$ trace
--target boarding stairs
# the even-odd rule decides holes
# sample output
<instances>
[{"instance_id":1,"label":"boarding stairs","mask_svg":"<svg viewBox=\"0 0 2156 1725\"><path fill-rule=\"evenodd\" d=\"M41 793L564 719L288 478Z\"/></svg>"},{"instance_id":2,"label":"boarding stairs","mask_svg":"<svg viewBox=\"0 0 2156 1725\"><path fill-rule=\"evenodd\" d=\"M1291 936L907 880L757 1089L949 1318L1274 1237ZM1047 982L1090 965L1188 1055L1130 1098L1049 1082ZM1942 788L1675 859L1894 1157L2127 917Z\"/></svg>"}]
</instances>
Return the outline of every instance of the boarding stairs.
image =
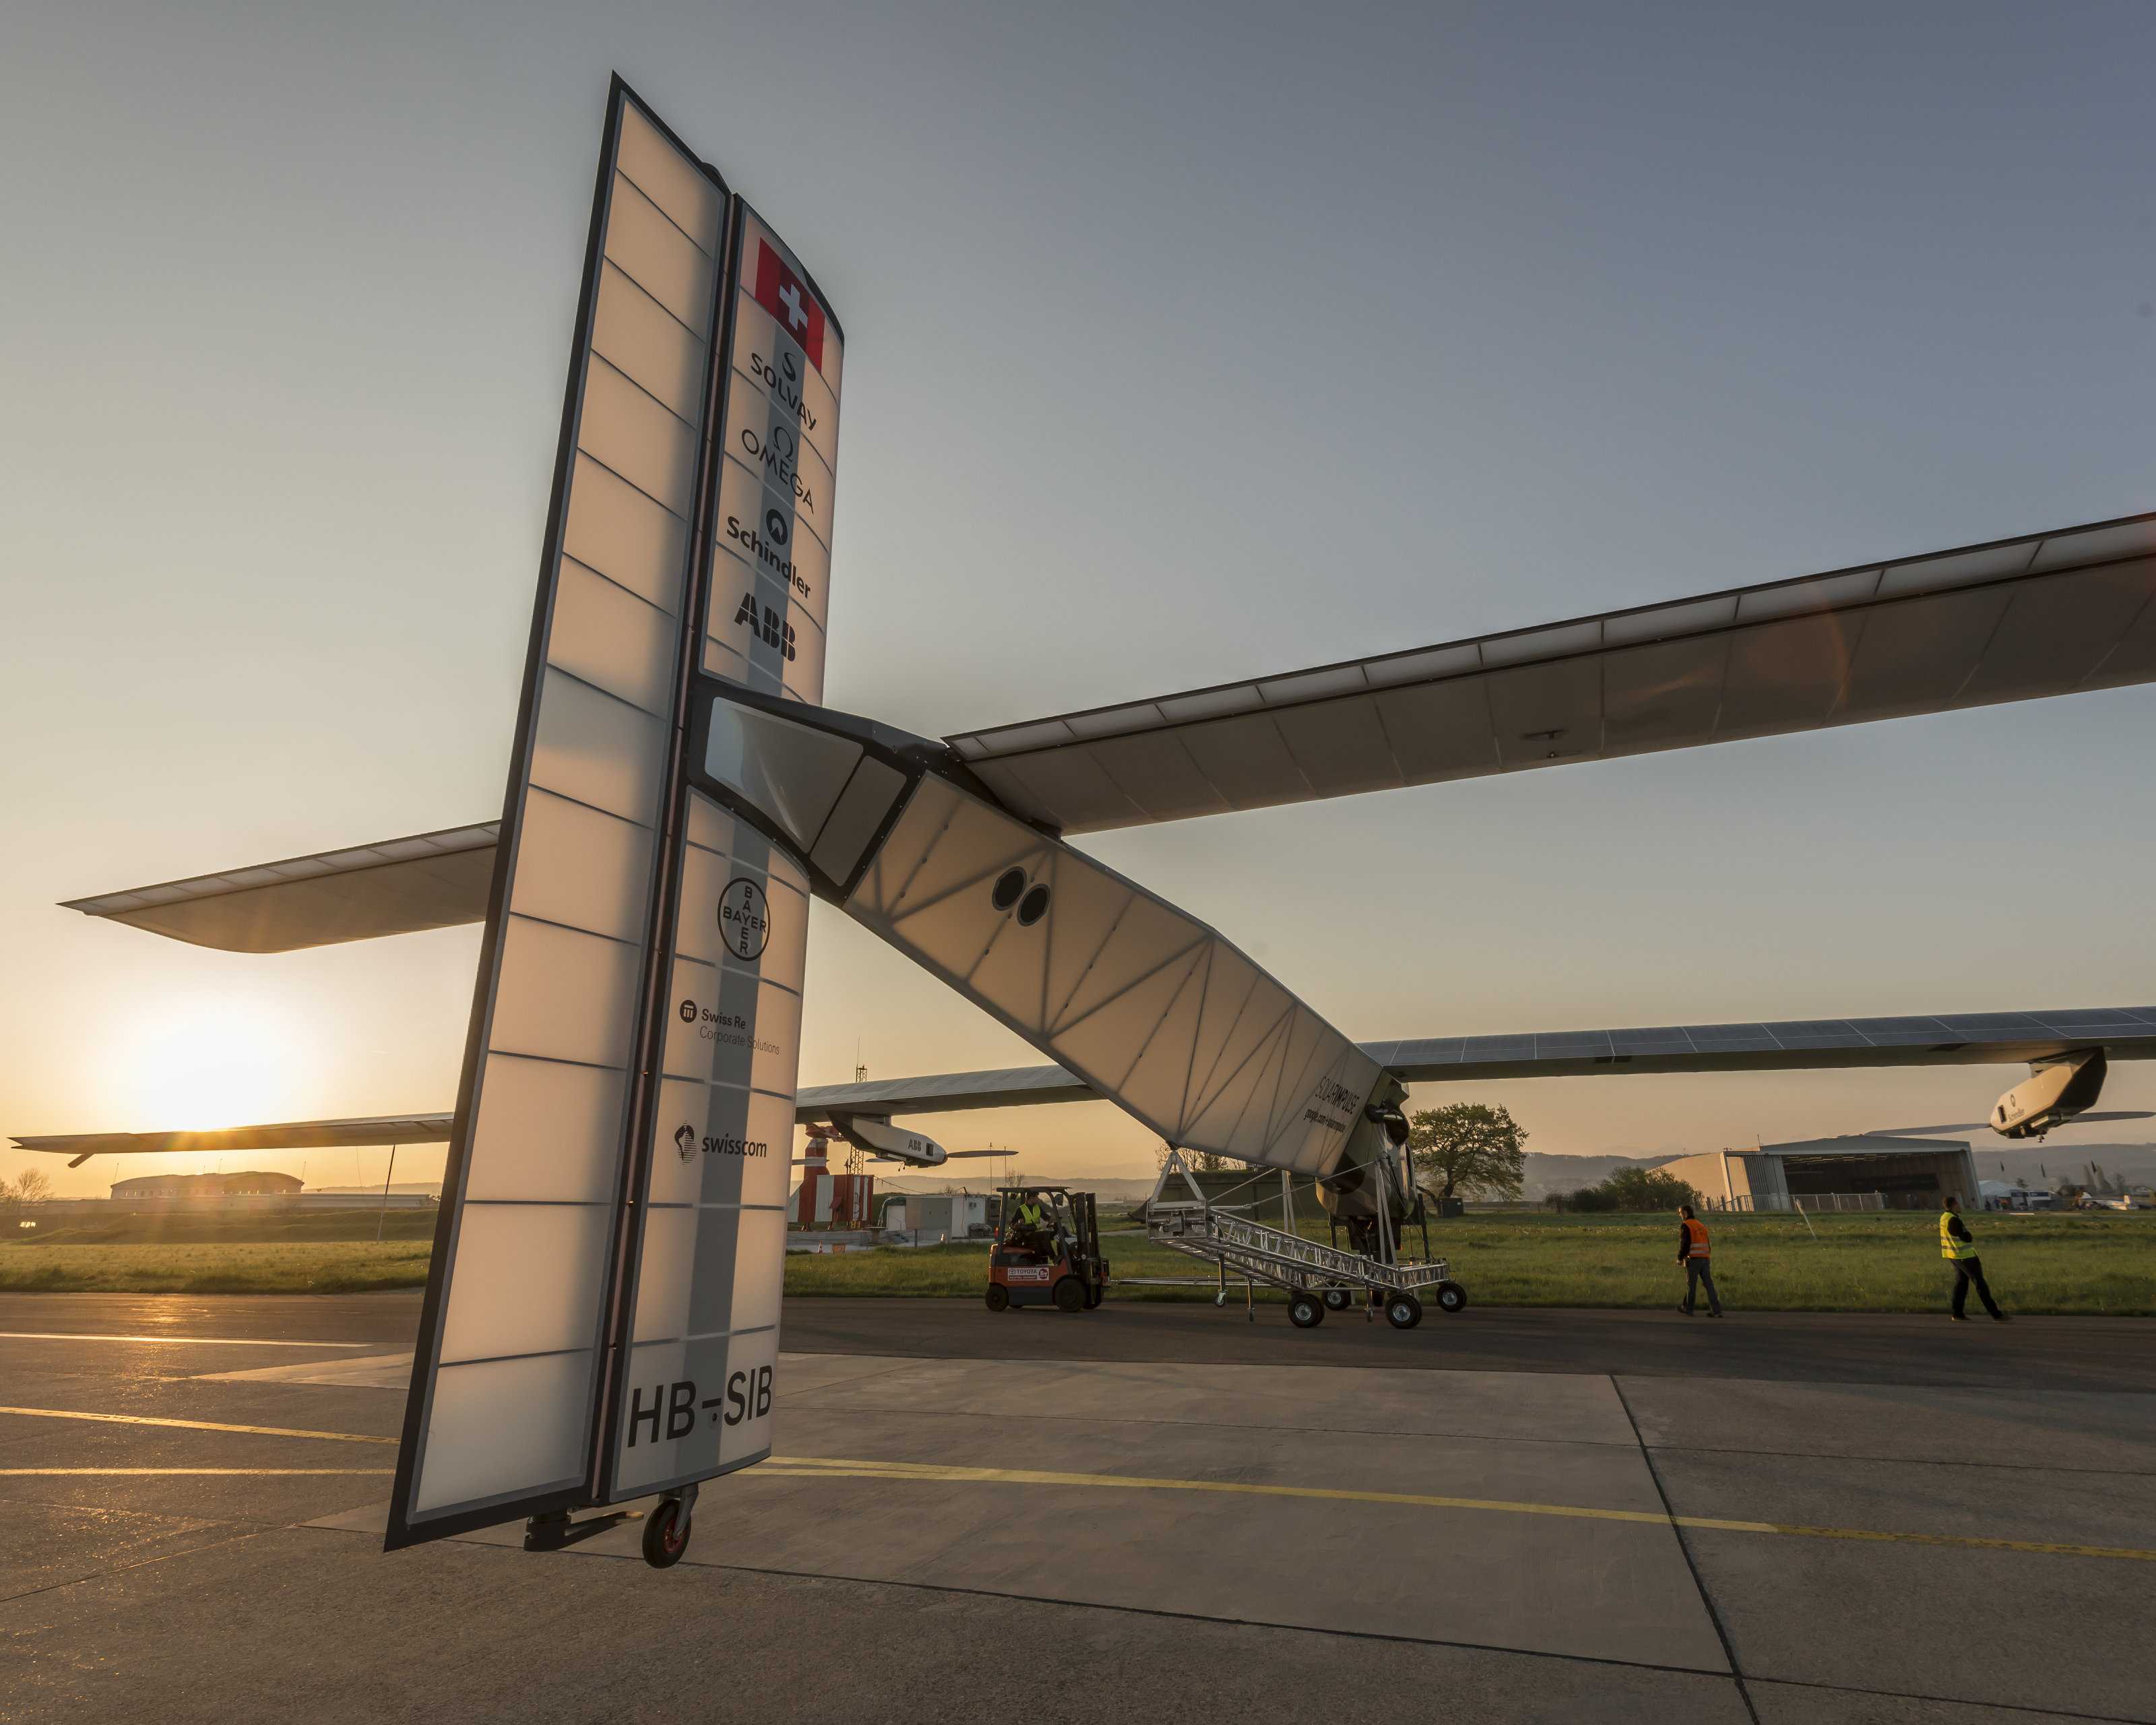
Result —
<instances>
[{"instance_id":1,"label":"boarding stairs","mask_svg":"<svg viewBox=\"0 0 2156 1725\"><path fill-rule=\"evenodd\" d=\"M1148 1240L1215 1266L1224 1304L1227 1277L1233 1275L1293 1292L1322 1293L1329 1289L1363 1289L1379 1304L1389 1295L1420 1293L1451 1280L1447 1260L1390 1261L1306 1238L1296 1232L1262 1224L1208 1199L1173 1152L1164 1164L1146 1214ZM1188 1199L1168 1198L1169 1182L1180 1174Z\"/></svg>"}]
</instances>

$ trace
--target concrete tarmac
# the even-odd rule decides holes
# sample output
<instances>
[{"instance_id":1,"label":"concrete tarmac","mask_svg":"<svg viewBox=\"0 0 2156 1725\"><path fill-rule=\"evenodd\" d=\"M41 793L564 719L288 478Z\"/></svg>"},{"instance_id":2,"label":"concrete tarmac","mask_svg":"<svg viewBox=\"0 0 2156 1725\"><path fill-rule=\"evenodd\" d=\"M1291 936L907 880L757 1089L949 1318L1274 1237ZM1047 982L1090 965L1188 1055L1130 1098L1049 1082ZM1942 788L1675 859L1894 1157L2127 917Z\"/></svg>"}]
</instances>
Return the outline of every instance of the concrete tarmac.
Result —
<instances>
[{"instance_id":1,"label":"concrete tarmac","mask_svg":"<svg viewBox=\"0 0 2156 1725\"><path fill-rule=\"evenodd\" d=\"M968 1301L788 1301L777 1460L705 1487L688 1558L664 1574L636 1561L633 1526L555 1556L523 1553L514 1527L383 1557L377 1544L418 1301L398 1295L281 1300L0 1296L0 1635L11 1654L0 1718L701 1718L1285 1720L1377 1711L1478 1720L1996 1721L2051 1715L2156 1721L2149 1600L2156 1563L2156 1325L2065 1319L1951 1327L1942 1321L1471 1311L1404 1336L1354 1318L1296 1333L1281 1314L1134 1304L1083 1316L989 1313Z\"/></svg>"}]
</instances>

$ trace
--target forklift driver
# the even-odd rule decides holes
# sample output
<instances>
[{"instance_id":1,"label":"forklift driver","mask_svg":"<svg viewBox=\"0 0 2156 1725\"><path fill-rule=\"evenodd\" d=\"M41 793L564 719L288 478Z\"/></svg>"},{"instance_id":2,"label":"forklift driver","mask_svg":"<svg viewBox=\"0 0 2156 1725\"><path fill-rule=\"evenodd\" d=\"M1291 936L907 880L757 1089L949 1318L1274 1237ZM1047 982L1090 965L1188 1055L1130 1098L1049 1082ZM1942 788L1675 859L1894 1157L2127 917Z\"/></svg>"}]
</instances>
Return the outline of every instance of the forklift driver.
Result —
<instances>
[{"instance_id":1,"label":"forklift driver","mask_svg":"<svg viewBox=\"0 0 2156 1725\"><path fill-rule=\"evenodd\" d=\"M1020 1200L1016 1209L1010 1242L1014 1248L1034 1253L1045 1261L1053 1258L1054 1253L1044 1208L1037 1199L1029 1194Z\"/></svg>"}]
</instances>

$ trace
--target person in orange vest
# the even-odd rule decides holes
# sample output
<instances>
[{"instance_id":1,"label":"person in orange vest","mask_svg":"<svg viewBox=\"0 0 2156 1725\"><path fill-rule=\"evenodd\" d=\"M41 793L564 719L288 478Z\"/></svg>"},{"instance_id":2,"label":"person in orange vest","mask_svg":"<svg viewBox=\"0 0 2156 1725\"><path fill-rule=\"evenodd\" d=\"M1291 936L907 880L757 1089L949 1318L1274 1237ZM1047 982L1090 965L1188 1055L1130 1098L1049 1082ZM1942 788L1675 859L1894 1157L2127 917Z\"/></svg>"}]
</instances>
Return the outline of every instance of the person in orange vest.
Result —
<instances>
[{"instance_id":1,"label":"person in orange vest","mask_svg":"<svg viewBox=\"0 0 2156 1725\"><path fill-rule=\"evenodd\" d=\"M1686 1286L1684 1298L1677 1309L1686 1316L1694 1315L1697 1291L1703 1284L1709 1304L1709 1316L1718 1318L1723 1314L1710 1269L1710 1244L1707 1228L1697 1219L1693 1207L1688 1204L1680 1205L1680 1236L1677 1260L1686 1274Z\"/></svg>"}]
</instances>

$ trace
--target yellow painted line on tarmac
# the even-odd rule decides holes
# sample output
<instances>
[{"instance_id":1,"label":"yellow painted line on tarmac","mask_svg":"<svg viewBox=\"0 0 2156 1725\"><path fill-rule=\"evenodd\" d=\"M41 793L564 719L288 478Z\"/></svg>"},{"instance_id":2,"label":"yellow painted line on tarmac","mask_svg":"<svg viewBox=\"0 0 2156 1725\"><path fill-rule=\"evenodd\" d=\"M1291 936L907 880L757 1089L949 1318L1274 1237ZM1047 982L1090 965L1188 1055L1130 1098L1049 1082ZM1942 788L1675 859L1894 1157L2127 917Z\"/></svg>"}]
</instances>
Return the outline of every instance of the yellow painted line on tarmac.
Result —
<instances>
[{"instance_id":1,"label":"yellow painted line on tarmac","mask_svg":"<svg viewBox=\"0 0 2156 1725\"><path fill-rule=\"evenodd\" d=\"M157 1417L6 1406L0 1406L0 1414L210 1431L233 1434L255 1435L377 1445L396 1445L398 1438Z\"/></svg>"},{"instance_id":2,"label":"yellow painted line on tarmac","mask_svg":"<svg viewBox=\"0 0 2156 1725\"><path fill-rule=\"evenodd\" d=\"M1660 1526L1702 1531L1921 1545L2156 1563L2156 1549L1817 1527L1513 1501L1219 1481L1188 1480L775 1455L755 1473L788 1477L839 1477L930 1482L990 1483L1219 1493L1513 1514Z\"/></svg>"},{"instance_id":3,"label":"yellow painted line on tarmac","mask_svg":"<svg viewBox=\"0 0 2156 1725\"><path fill-rule=\"evenodd\" d=\"M252 1338L208 1337L165 1334L112 1334L73 1332L0 1332L0 1340L23 1339L58 1341L171 1343L220 1346L249 1346L343 1349L378 1347L380 1343Z\"/></svg>"},{"instance_id":4,"label":"yellow painted line on tarmac","mask_svg":"<svg viewBox=\"0 0 2156 1725\"><path fill-rule=\"evenodd\" d=\"M0 1468L0 1477L70 1477L215 1476L249 1477L391 1476L393 1469L354 1469L307 1468L289 1469L174 1467L162 1468Z\"/></svg>"}]
</instances>

